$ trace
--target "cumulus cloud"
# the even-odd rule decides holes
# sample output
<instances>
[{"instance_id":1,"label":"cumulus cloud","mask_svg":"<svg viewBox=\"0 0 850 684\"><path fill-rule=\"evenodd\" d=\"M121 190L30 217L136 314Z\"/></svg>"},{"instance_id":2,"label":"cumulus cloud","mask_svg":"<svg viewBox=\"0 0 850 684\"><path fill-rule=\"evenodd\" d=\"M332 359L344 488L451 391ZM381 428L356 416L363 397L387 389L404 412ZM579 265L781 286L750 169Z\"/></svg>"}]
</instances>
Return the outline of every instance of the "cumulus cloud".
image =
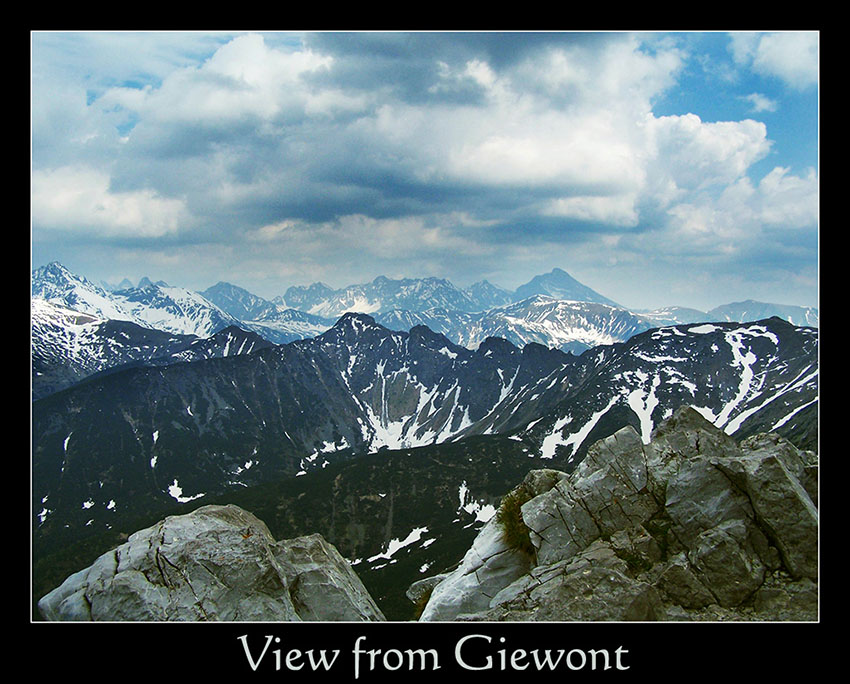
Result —
<instances>
[{"instance_id":1,"label":"cumulus cloud","mask_svg":"<svg viewBox=\"0 0 850 684\"><path fill-rule=\"evenodd\" d=\"M149 190L129 192L112 192L109 187L109 174L83 167L63 167L55 169L34 171L32 179L32 219L35 224L53 231L74 233L80 237L95 235L106 237L135 238L156 238L177 232L182 222L189 218L180 200L164 198Z\"/></svg>"},{"instance_id":2,"label":"cumulus cloud","mask_svg":"<svg viewBox=\"0 0 850 684\"><path fill-rule=\"evenodd\" d=\"M639 213L636 204L636 193L630 193L625 195L600 197L574 197L560 198L553 200L542 210L544 215L575 219L588 222L599 222L606 225L626 227L635 227L639 221Z\"/></svg>"},{"instance_id":3,"label":"cumulus cloud","mask_svg":"<svg viewBox=\"0 0 850 684\"><path fill-rule=\"evenodd\" d=\"M391 268L445 275L475 267L480 274L504 271L509 262L529 275L552 268L547 260L557 254L594 260L594 251L607 250L606 262L621 264L665 247L673 235L677 251L742 251L768 226L778 234L811 225L817 202L817 173L799 173L780 162L760 180L752 170L777 150L766 125L757 116L780 108L776 93L757 84L729 99L750 104L750 118L708 119L688 110L657 115L655 106L691 72L687 41L626 34L415 34L328 33L312 35L128 34L124 56L110 34L43 36L34 46L33 103L33 229L111 239L167 237L207 246L210 265L240 259L258 273L295 275L355 273L370 268L372 277ZM729 45L737 65L803 89L817 74L817 34L734 34ZM499 252L501 264L487 264Z\"/></svg>"},{"instance_id":4,"label":"cumulus cloud","mask_svg":"<svg viewBox=\"0 0 850 684\"><path fill-rule=\"evenodd\" d=\"M796 228L815 227L817 223L819 208L819 183L814 169L809 169L804 176L796 176L791 174L788 168L776 167L758 183L758 216L764 224L771 227Z\"/></svg>"},{"instance_id":5,"label":"cumulus cloud","mask_svg":"<svg viewBox=\"0 0 850 684\"><path fill-rule=\"evenodd\" d=\"M654 166L656 173L670 178L678 189L698 190L713 185L735 182L757 161L765 157L770 148L765 124L752 120L705 123L695 113L681 116L670 116L654 118L648 123L655 145L655 161Z\"/></svg>"},{"instance_id":6,"label":"cumulus cloud","mask_svg":"<svg viewBox=\"0 0 850 684\"><path fill-rule=\"evenodd\" d=\"M755 184L745 176L723 187L719 194L695 193L668 208L669 221L665 230L659 233L659 238L664 236L683 251L697 251L703 254L734 253L753 257L771 245L778 245L777 231L797 235L816 236L818 217L818 183L816 173L811 168L803 175L792 175L787 168L776 167Z\"/></svg>"},{"instance_id":7,"label":"cumulus cloud","mask_svg":"<svg viewBox=\"0 0 850 684\"><path fill-rule=\"evenodd\" d=\"M135 112L146 121L158 122L209 121L224 124L246 117L271 118L291 107L302 111L306 105L302 92L296 86L304 74L328 67L332 60L306 51L283 52L269 48L261 36L249 34L237 37L216 50L210 58L200 64L181 67L168 73L156 88L149 85L140 88L129 85L108 88L98 97L100 107L120 107Z\"/></svg>"},{"instance_id":8,"label":"cumulus cloud","mask_svg":"<svg viewBox=\"0 0 850 684\"><path fill-rule=\"evenodd\" d=\"M780 79L793 88L804 89L817 84L819 64L819 36L817 32L779 32L762 34L752 33L738 33L732 34L731 50L737 62L750 68L759 74Z\"/></svg>"}]
</instances>

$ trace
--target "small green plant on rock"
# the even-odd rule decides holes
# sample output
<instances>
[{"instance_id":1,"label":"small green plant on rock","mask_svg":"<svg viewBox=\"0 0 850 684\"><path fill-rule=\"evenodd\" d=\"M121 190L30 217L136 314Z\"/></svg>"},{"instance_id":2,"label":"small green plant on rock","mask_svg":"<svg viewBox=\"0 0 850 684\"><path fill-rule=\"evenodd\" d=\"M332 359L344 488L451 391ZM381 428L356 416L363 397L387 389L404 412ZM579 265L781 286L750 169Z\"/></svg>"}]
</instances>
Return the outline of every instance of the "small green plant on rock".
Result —
<instances>
[{"instance_id":1,"label":"small green plant on rock","mask_svg":"<svg viewBox=\"0 0 850 684\"><path fill-rule=\"evenodd\" d=\"M505 542L510 548L530 556L535 557L535 548L530 538L529 529L522 519L521 506L532 498L531 493L521 486L508 493L502 500L496 515L496 519L502 530L502 536Z\"/></svg>"},{"instance_id":2,"label":"small green plant on rock","mask_svg":"<svg viewBox=\"0 0 850 684\"><path fill-rule=\"evenodd\" d=\"M416 599L414 606L413 619L418 621L425 609L433 592L433 586Z\"/></svg>"}]
</instances>

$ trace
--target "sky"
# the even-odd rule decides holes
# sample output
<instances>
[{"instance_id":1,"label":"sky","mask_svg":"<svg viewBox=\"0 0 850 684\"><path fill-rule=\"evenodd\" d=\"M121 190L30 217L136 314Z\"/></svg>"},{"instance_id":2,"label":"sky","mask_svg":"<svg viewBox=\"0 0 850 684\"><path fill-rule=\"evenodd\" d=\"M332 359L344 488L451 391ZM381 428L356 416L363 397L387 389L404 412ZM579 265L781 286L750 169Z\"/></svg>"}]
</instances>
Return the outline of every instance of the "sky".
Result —
<instances>
[{"instance_id":1,"label":"sky","mask_svg":"<svg viewBox=\"0 0 850 684\"><path fill-rule=\"evenodd\" d=\"M819 33L400 32L234 33L166 32L32 32L31 37L31 268L57 261L93 282L148 278L199 291L225 280L271 300L289 287L320 281L336 288L384 277L444 277L462 288L482 279L510 290L557 267L607 297L633 310L685 305L705 311L726 303L745 300L818 306L819 172Z\"/></svg>"}]
</instances>

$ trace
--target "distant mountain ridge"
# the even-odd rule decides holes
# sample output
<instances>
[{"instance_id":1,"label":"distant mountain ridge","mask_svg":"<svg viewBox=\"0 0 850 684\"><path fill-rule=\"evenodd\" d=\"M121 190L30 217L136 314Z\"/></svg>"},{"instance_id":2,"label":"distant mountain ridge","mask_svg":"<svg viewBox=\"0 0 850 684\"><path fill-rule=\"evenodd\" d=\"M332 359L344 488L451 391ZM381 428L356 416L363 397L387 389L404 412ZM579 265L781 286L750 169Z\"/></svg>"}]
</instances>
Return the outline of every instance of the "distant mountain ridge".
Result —
<instances>
[{"instance_id":1,"label":"distant mountain ridge","mask_svg":"<svg viewBox=\"0 0 850 684\"><path fill-rule=\"evenodd\" d=\"M765 303L751 300L736 302L714 308L707 313L707 319L719 321L734 321L757 320L768 317L776 316L788 321L795 325L815 327L819 327L819 316L817 308Z\"/></svg>"},{"instance_id":2,"label":"distant mountain ridge","mask_svg":"<svg viewBox=\"0 0 850 684\"><path fill-rule=\"evenodd\" d=\"M32 385L32 399L36 400L72 386L76 383L101 373L138 364L157 366L246 353L272 345L260 335L232 326L221 330L209 337L198 337L194 335L179 335L137 325L129 321L102 319L68 309L36 297L31 308L32 341L31 354L33 370Z\"/></svg>"},{"instance_id":3,"label":"distant mountain ridge","mask_svg":"<svg viewBox=\"0 0 850 684\"><path fill-rule=\"evenodd\" d=\"M336 290L321 282L306 286L291 286L284 294L271 300L279 307L288 307L319 316L330 324L346 313L356 312L369 314L390 327L423 324L440 331L458 343L466 345L471 336L463 333L462 328L471 322L499 316L496 310L536 298L545 298L567 302L580 302L606 305L622 316L624 312L641 321L639 328L702 322L759 320L777 316L797 325L819 327L819 317L817 308L759 302L751 300L720 306L707 312L687 307L673 306L648 311L627 309L579 282L562 269L556 267L550 272L536 276L512 292L482 280L466 288L458 288L446 279L432 278L394 280L381 275L370 283L349 286ZM498 323L474 323L484 329L509 328L515 321ZM568 345L579 340L569 339L566 346L550 341L552 347L586 349L588 345ZM523 336L517 333L512 341L520 342ZM475 339L478 344L487 335ZM222 307L236 315L222 303Z\"/></svg>"},{"instance_id":4,"label":"distant mountain ridge","mask_svg":"<svg viewBox=\"0 0 850 684\"><path fill-rule=\"evenodd\" d=\"M527 299L535 295L545 295L557 299L572 301L592 302L605 304L615 307L622 308L620 305L579 282L560 268L555 268L549 273L536 276L530 281L516 289L513 298L515 302Z\"/></svg>"},{"instance_id":5,"label":"distant mountain ridge","mask_svg":"<svg viewBox=\"0 0 850 684\"><path fill-rule=\"evenodd\" d=\"M232 284L221 281L215 285L199 293L208 300L215 304L238 320L254 320L277 313L279 308L268 301Z\"/></svg>"},{"instance_id":6,"label":"distant mountain ridge","mask_svg":"<svg viewBox=\"0 0 850 684\"><path fill-rule=\"evenodd\" d=\"M183 344L167 337L153 343L154 331L170 336L190 336L200 341L231 327L255 334L276 345L317 336L330 329L336 320L284 305L282 298L270 302L224 280L198 294L144 277L137 286L112 289L101 288L55 262L33 271L32 283L33 399L63 388L92 374L128 363L154 363L154 355L162 352L166 358ZM677 306L650 312L632 312L612 304L559 269L533 279L514 294L483 281L461 291L443 278L391 280L380 276L367 286L353 286L337 291L321 283L286 291L293 305L326 312L343 309L376 310L375 320L388 328L405 332L422 324L457 344L474 350L489 337L501 337L520 347L532 342L578 354L592 347L620 342L651 328L698 322L752 320L777 315L797 325L818 326L818 310L748 301L723 306L706 313ZM100 322L115 321L110 327L79 326L79 319L88 316ZM231 349L255 349L253 345L234 345ZM538 292L516 302L519 293ZM106 341L120 329L120 339ZM589 301L561 298L586 296ZM48 314L48 305L60 308Z\"/></svg>"},{"instance_id":7,"label":"distant mountain ridge","mask_svg":"<svg viewBox=\"0 0 850 684\"><path fill-rule=\"evenodd\" d=\"M239 320L242 327L253 331L276 344L282 344L320 334L329 328L334 321L266 300L244 289L226 282L220 282L201 293L205 298L230 315Z\"/></svg>"},{"instance_id":8,"label":"distant mountain ridge","mask_svg":"<svg viewBox=\"0 0 850 684\"><path fill-rule=\"evenodd\" d=\"M613 306L619 305L578 282L563 270L555 267L550 273L537 276L513 292L495 286L485 280L477 282L465 289L458 288L448 280L433 277L417 279L405 278L396 281L381 275L369 283L348 286L337 291L320 282L309 286L294 286L289 288L282 297L276 299L276 303L335 320L344 313L357 312L375 315L397 310L421 312L436 308L469 313L478 313L527 299L536 295L543 295L557 299L603 303Z\"/></svg>"},{"instance_id":9,"label":"distant mountain ridge","mask_svg":"<svg viewBox=\"0 0 850 684\"><path fill-rule=\"evenodd\" d=\"M139 287L110 292L80 276L74 274L56 261L34 271L31 283L31 296L83 313L105 319L131 322L143 327L155 329L170 333L205 337L232 325L238 325L239 321L226 313L198 294L182 288L168 286L164 284L155 285L145 278Z\"/></svg>"},{"instance_id":10,"label":"distant mountain ridge","mask_svg":"<svg viewBox=\"0 0 850 684\"><path fill-rule=\"evenodd\" d=\"M634 314L622 308L595 302L561 300L539 294L522 301L496 307L482 313L471 313L434 309L418 313L409 311L392 311L374 316L378 322L393 330L408 330L415 325L424 325L443 334L457 344L474 349L489 337L501 337L520 347L532 342L579 354L597 345L621 342L638 333L659 326L658 321L646 316Z\"/></svg>"},{"instance_id":11,"label":"distant mountain ridge","mask_svg":"<svg viewBox=\"0 0 850 684\"><path fill-rule=\"evenodd\" d=\"M438 307L461 311L477 311L481 306L469 294L457 288L447 280L433 277L418 279L407 278L394 280L381 275L369 283L349 286L340 290L330 290L320 284L308 287L290 287L280 301L286 305L315 315L335 319L346 313L353 312L373 314L395 309L403 309L416 311Z\"/></svg>"}]
</instances>

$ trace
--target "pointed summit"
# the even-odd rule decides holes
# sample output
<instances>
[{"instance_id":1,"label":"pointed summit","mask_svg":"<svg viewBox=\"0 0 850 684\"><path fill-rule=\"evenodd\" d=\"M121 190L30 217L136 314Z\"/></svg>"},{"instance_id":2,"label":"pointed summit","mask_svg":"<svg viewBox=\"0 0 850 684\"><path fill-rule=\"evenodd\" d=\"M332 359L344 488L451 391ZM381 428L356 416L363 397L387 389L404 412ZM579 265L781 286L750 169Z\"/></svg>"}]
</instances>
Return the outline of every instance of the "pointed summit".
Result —
<instances>
[{"instance_id":1,"label":"pointed summit","mask_svg":"<svg viewBox=\"0 0 850 684\"><path fill-rule=\"evenodd\" d=\"M85 279L74 274L58 261L54 261L36 269L32 273L32 282L34 287L36 283L48 283L65 285L71 282L84 282Z\"/></svg>"},{"instance_id":2,"label":"pointed summit","mask_svg":"<svg viewBox=\"0 0 850 684\"><path fill-rule=\"evenodd\" d=\"M84 277L73 273L58 261L53 261L46 265L38 268L32 272L31 285L31 296L41 297L47 300L52 300L56 301L70 297L70 300L62 303L72 308L76 301L75 292L79 290L91 291L99 296L106 296L106 291L89 281Z\"/></svg>"},{"instance_id":3,"label":"pointed summit","mask_svg":"<svg viewBox=\"0 0 850 684\"><path fill-rule=\"evenodd\" d=\"M380 327L371 315L364 313L351 311L344 313L333 327L341 327L352 326L356 328L359 327Z\"/></svg>"},{"instance_id":4,"label":"pointed summit","mask_svg":"<svg viewBox=\"0 0 850 684\"><path fill-rule=\"evenodd\" d=\"M145 276L140 279L138 286L137 285L138 289L148 289L156 287L168 287L168 285L165 281L161 280L155 282L151 281L149 277Z\"/></svg>"},{"instance_id":5,"label":"pointed summit","mask_svg":"<svg viewBox=\"0 0 850 684\"><path fill-rule=\"evenodd\" d=\"M554 268L550 273L535 276L532 280L518 288L515 293L514 301L520 301L539 294L562 300L594 302L615 306L619 305L576 280L565 271L559 268Z\"/></svg>"},{"instance_id":6,"label":"pointed summit","mask_svg":"<svg viewBox=\"0 0 850 684\"><path fill-rule=\"evenodd\" d=\"M502 288L495 286L486 280L481 280L466 288L465 292L476 305L478 309L484 311L498 306L502 306L512 302L512 294Z\"/></svg>"},{"instance_id":7,"label":"pointed summit","mask_svg":"<svg viewBox=\"0 0 850 684\"><path fill-rule=\"evenodd\" d=\"M318 337L323 339L336 340L349 337L350 335L359 336L368 331L382 331L390 334L390 331L377 323L373 317L367 314L356 312L349 312L343 314L331 328Z\"/></svg>"}]
</instances>

